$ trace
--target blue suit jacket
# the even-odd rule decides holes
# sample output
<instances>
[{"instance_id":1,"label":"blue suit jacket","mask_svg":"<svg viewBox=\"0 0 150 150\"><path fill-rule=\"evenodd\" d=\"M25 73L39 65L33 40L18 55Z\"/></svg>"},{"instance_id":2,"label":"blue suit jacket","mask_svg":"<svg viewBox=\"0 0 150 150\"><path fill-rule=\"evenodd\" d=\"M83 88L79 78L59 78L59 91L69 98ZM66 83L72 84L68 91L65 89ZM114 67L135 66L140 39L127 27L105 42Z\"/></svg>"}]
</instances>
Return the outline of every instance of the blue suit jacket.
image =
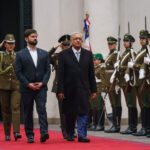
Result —
<instances>
[{"instance_id":1,"label":"blue suit jacket","mask_svg":"<svg viewBox=\"0 0 150 150\"><path fill-rule=\"evenodd\" d=\"M41 49L37 48L38 61L37 62L37 67L35 67L33 60L30 54L28 49L26 48L24 49L23 49L18 52L17 51L16 57L15 68L16 74L18 78L20 81L20 92L30 91L32 89L30 89L26 86L30 83L39 82L41 82L45 85L41 88L45 88L47 91L47 84L50 77L50 62L48 54L49 53Z\"/></svg>"}]
</instances>

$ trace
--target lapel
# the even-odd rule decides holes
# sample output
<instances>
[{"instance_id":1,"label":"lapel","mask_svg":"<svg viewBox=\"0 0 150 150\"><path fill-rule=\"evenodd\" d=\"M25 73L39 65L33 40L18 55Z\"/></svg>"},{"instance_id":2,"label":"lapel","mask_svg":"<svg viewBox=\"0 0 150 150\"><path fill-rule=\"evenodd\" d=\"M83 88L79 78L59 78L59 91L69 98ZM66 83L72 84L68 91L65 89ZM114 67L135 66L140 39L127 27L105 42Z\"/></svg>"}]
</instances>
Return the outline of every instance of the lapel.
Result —
<instances>
[{"instance_id":1,"label":"lapel","mask_svg":"<svg viewBox=\"0 0 150 150\"><path fill-rule=\"evenodd\" d=\"M27 47L25 50L25 54L26 56L34 67L35 67L33 60L29 51Z\"/></svg>"},{"instance_id":2,"label":"lapel","mask_svg":"<svg viewBox=\"0 0 150 150\"><path fill-rule=\"evenodd\" d=\"M80 64L83 62L85 54L85 52L81 47L81 51L79 63Z\"/></svg>"},{"instance_id":3,"label":"lapel","mask_svg":"<svg viewBox=\"0 0 150 150\"><path fill-rule=\"evenodd\" d=\"M40 62L43 62L41 61L40 60L42 55L42 51L38 48L37 49L37 67L39 66Z\"/></svg>"},{"instance_id":4,"label":"lapel","mask_svg":"<svg viewBox=\"0 0 150 150\"><path fill-rule=\"evenodd\" d=\"M77 64L81 64L83 60L84 56L85 53L83 49L81 47L80 59L78 63L78 61L72 49L73 48L70 48L69 53L70 56L72 57L73 61L77 63Z\"/></svg>"},{"instance_id":5,"label":"lapel","mask_svg":"<svg viewBox=\"0 0 150 150\"><path fill-rule=\"evenodd\" d=\"M78 65L79 63L72 49L73 48L70 48L69 53L70 56L72 57L73 61L77 63Z\"/></svg>"}]
</instances>

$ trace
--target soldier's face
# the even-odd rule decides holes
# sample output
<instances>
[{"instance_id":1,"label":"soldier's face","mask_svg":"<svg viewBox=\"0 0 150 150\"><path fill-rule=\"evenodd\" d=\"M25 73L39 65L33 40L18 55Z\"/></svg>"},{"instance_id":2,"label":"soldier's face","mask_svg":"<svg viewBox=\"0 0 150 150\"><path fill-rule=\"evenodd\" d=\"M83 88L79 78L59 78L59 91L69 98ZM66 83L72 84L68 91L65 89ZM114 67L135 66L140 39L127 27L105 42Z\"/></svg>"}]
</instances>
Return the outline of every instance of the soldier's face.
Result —
<instances>
[{"instance_id":1,"label":"soldier's face","mask_svg":"<svg viewBox=\"0 0 150 150\"><path fill-rule=\"evenodd\" d=\"M64 50L70 48L71 45L64 46L62 43L61 46L60 46L62 50Z\"/></svg>"},{"instance_id":2,"label":"soldier's face","mask_svg":"<svg viewBox=\"0 0 150 150\"><path fill-rule=\"evenodd\" d=\"M110 44L109 42L108 47L110 51L112 50L115 50L117 45L116 43Z\"/></svg>"},{"instance_id":3,"label":"soldier's face","mask_svg":"<svg viewBox=\"0 0 150 150\"><path fill-rule=\"evenodd\" d=\"M15 43L5 43L5 46L8 51L13 51L15 47Z\"/></svg>"},{"instance_id":4,"label":"soldier's face","mask_svg":"<svg viewBox=\"0 0 150 150\"><path fill-rule=\"evenodd\" d=\"M140 38L140 44L143 46L147 45L146 44L146 39L144 38Z\"/></svg>"},{"instance_id":5,"label":"soldier's face","mask_svg":"<svg viewBox=\"0 0 150 150\"><path fill-rule=\"evenodd\" d=\"M99 65L101 62L101 60L97 59L95 61L95 65Z\"/></svg>"},{"instance_id":6,"label":"soldier's face","mask_svg":"<svg viewBox=\"0 0 150 150\"><path fill-rule=\"evenodd\" d=\"M124 41L123 43L125 48L129 48L130 46L130 42L128 41Z\"/></svg>"},{"instance_id":7,"label":"soldier's face","mask_svg":"<svg viewBox=\"0 0 150 150\"><path fill-rule=\"evenodd\" d=\"M38 40L37 39L37 33L34 33L30 34L27 38L26 36L25 40L27 43L28 44L32 45L33 46L37 45Z\"/></svg>"},{"instance_id":8,"label":"soldier's face","mask_svg":"<svg viewBox=\"0 0 150 150\"><path fill-rule=\"evenodd\" d=\"M83 40L82 42L82 38L80 34L74 34L71 39L71 43L74 48L78 50L81 48Z\"/></svg>"}]
</instances>

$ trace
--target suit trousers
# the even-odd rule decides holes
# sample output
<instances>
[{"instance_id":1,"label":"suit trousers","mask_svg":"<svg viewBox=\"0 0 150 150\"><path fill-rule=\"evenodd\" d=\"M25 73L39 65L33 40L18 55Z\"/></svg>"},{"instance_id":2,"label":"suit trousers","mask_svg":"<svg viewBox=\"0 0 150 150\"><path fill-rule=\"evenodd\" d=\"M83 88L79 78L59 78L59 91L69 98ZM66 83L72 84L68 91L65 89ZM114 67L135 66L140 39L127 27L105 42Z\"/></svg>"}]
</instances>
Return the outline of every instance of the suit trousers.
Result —
<instances>
[{"instance_id":1,"label":"suit trousers","mask_svg":"<svg viewBox=\"0 0 150 150\"><path fill-rule=\"evenodd\" d=\"M87 135L87 130L88 118L88 114L77 114L79 115L69 113L67 114L65 114L66 123L66 127L67 135L71 137L73 137L74 133L75 121L77 118L77 127L78 137L86 137Z\"/></svg>"},{"instance_id":2,"label":"suit trousers","mask_svg":"<svg viewBox=\"0 0 150 150\"><path fill-rule=\"evenodd\" d=\"M46 108L47 94L47 90L44 89L44 88L40 88L42 89L35 91L31 90L28 92L26 92L22 93L22 98L24 110L24 122L26 135L29 139L29 137L33 137L34 136L33 129L33 112L34 100L35 102L37 111L39 119L40 129L40 131L41 135L49 133L48 132L48 128L47 115Z\"/></svg>"}]
</instances>

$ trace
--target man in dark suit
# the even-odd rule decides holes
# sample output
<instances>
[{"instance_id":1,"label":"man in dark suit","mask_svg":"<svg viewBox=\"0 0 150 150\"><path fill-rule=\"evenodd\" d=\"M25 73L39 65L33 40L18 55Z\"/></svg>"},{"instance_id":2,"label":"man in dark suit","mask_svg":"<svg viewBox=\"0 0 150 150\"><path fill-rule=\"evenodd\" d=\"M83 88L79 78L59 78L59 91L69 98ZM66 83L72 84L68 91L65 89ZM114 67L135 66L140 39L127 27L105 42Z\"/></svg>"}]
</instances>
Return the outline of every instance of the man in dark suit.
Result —
<instances>
[{"instance_id":1,"label":"man in dark suit","mask_svg":"<svg viewBox=\"0 0 150 150\"><path fill-rule=\"evenodd\" d=\"M23 105L24 109L25 129L26 135L28 139L27 143L32 143L34 142L33 123L33 110L34 100L35 100L37 112L39 117L40 130L41 136L39 141L44 142L49 138L48 131L47 113L46 111L47 91L47 83L49 79L50 75L50 65L48 53L42 49L36 48L37 40L37 34L36 30L32 29L27 29L24 34L26 43L27 43L27 47L18 52L16 58L15 70L17 76L20 81L20 90L22 97Z\"/></svg>"},{"instance_id":2,"label":"man in dark suit","mask_svg":"<svg viewBox=\"0 0 150 150\"><path fill-rule=\"evenodd\" d=\"M71 37L71 41L72 47L66 50L61 52L59 55L59 59L58 80L58 92L59 99L63 101L62 108L63 111L65 115L66 123L66 129L68 137L67 140L70 141L74 141L74 135L73 137L74 129L74 121L77 116L77 121L78 141L81 142L90 142L90 140L86 137L87 135L87 124L88 120L89 104L89 93L91 92L94 99L96 96L96 85L94 71L93 58L92 53L82 48L82 35L79 33L73 33Z\"/></svg>"}]
</instances>

